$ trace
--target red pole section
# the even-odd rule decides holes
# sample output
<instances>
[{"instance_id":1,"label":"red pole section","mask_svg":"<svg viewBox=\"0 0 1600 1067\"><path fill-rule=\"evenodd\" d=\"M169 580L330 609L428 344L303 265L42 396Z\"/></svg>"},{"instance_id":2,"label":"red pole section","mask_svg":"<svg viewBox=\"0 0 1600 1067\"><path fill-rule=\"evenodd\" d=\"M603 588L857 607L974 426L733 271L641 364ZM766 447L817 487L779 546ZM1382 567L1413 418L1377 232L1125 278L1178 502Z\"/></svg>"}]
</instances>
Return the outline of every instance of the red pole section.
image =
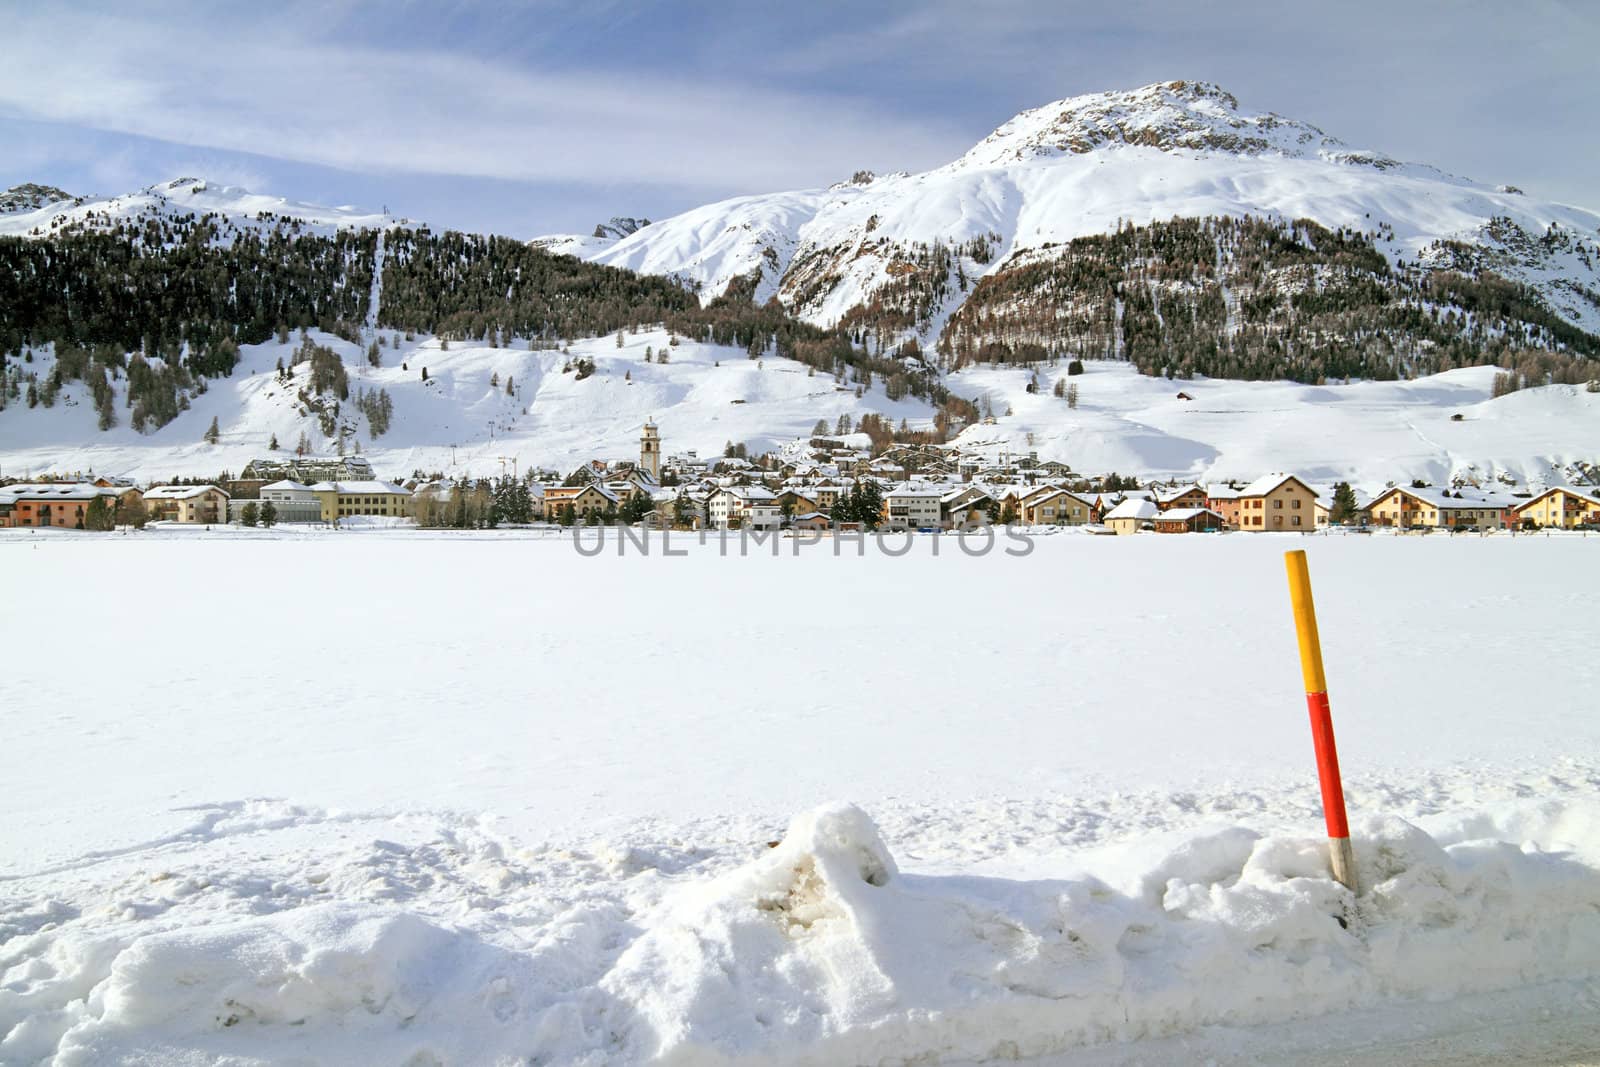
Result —
<instances>
[{"instance_id":1,"label":"red pole section","mask_svg":"<svg viewBox=\"0 0 1600 1067\"><path fill-rule=\"evenodd\" d=\"M1286 552L1286 565L1319 777L1325 822L1330 842L1330 856L1334 878L1355 892L1358 888L1353 852L1351 845L1337 753L1305 550Z\"/></svg>"}]
</instances>

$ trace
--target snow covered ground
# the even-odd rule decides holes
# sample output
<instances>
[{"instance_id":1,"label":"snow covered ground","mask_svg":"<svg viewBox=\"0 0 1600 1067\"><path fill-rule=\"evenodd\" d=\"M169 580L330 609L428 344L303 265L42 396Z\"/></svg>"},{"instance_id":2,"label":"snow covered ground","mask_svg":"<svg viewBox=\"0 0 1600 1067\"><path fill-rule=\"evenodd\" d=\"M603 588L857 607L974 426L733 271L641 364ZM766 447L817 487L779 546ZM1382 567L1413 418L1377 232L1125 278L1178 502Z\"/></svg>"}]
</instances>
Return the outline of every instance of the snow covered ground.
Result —
<instances>
[{"instance_id":1,"label":"snow covered ground","mask_svg":"<svg viewBox=\"0 0 1600 1067\"><path fill-rule=\"evenodd\" d=\"M9 532L0 541L6 682L0 717L0 1063L119 1063L966 1063L1045 1055L1050 1063L1340 1062L1340 1033L1362 1030L1368 1062L1577 1062L1600 1046L1600 721L1592 714L1596 537L1038 537L1030 555L964 555L950 538L919 539L904 558L824 544L742 557L679 539L686 556L580 556L567 539L546 536L169 530L132 536ZM1328 879L1281 552L1309 549L1365 893L1353 901Z\"/></svg>"},{"instance_id":2,"label":"snow covered ground","mask_svg":"<svg viewBox=\"0 0 1600 1067\"><path fill-rule=\"evenodd\" d=\"M1287 469L1320 484L1343 479L1371 493L1418 478L1441 486L1457 475L1485 483L1504 473L1518 484L1569 484L1575 463L1600 464L1600 395L1576 386L1547 386L1491 399L1495 368L1468 368L1410 381L1307 385L1284 382L1179 381L1143 376L1123 362L1091 362L1069 382L1078 388L1077 408L1052 392L1067 365L1039 368L1040 391L1028 394L1029 370L974 366L948 377L951 391L993 409L996 422L970 427L955 443L991 456L1037 454L1093 476L1111 472L1214 482ZM382 349L382 367L369 367L359 346L314 331L312 336L344 357L352 391L386 389L394 403L391 429L376 440L352 404L344 406L364 453L383 477L406 477L415 470L493 476L518 464L569 471L591 458L635 458L640 427L648 417L659 422L667 455L697 450L702 458L720 456L726 442L747 443L754 455L810 434L817 422L877 412L896 425L929 426L933 409L912 397L890 402L880 383L859 398L852 387L785 358L748 359L744 350L684 342L673 348L662 329L629 335L620 349L612 336L575 342L569 354L418 339ZM295 399L310 370L285 387L273 372L298 342L245 346L233 378L217 380L169 425L143 436L129 427L123 398L116 400L121 425L101 433L85 386L69 384L54 409L14 404L0 414L0 475L18 479L42 472L92 471L147 480L239 470L267 452L273 436L287 451L305 431L315 452L335 450ZM564 366L583 357L595 362L595 374L582 380ZM670 363L645 362L645 349L670 352ZM202 440L213 417L220 423L217 445ZM34 366L48 375L50 356L41 352Z\"/></svg>"}]
</instances>

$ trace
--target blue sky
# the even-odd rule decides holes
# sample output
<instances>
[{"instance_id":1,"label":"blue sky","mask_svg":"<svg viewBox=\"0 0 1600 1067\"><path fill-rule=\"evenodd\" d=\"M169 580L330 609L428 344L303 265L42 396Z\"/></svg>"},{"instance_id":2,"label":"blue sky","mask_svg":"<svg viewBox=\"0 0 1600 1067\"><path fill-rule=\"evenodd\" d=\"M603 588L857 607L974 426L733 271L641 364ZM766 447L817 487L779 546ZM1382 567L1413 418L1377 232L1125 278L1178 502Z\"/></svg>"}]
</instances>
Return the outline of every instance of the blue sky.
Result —
<instances>
[{"instance_id":1,"label":"blue sky","mask_svg":"<svg viewBox=\"0 0 1600 1067\"><path fill-rule=\"evenodd\" d=\"M527 235L584 230L615 213L659 218L720 197L832 183L859 168L920 170L952 159L1018 111L1066 96L1177 78L1217 81L1250 107L1308 120L1350 143L1553 199L1600 208L1600 138L1595 137L1600 4L1587 0L1274 2L1002 0L920 3L652 3L647 0L536 0L515 4L419 2L41 4L0 0L7 40L0 68L0 186L39 180L79 193L114 194L187 173L303 200L389 209L442 226Z\"/></svg>"}]
</instances>

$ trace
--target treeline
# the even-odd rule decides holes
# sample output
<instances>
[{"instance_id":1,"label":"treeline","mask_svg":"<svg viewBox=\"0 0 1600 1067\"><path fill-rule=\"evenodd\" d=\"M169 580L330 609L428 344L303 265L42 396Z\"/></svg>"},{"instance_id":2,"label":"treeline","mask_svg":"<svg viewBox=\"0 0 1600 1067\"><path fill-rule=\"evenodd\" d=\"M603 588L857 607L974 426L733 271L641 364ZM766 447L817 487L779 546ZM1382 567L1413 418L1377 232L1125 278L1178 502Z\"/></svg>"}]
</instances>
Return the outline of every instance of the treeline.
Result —
<instances>
[{"instance_id":1,"label":"treeline","mask_svg":"<svg viewBox=\"0 0 1600 1067\"><path fill-rule=\"evenodd\" d=\"M1127 359L1145 374L1312 381L1341 377L1391 378L1433 373L1460 366L1503 363L1510 353L1527 348L1566 349L1581 355L1600 355L1600 339L1559 319L1530 288L1491 273L1392 268L1366 233L1324 227L1309 220L1205 218L1132 226L1051 246L981 280L939 337L938 353L952 370L973 362L1028 363L1057 358Z\"/></svg>"},{"instance_id":2,"label":"treeline","mask_svg":"<svg viewBox=\"0 0 1600 1067\"><path fill-rule=\"evenodd\" d=\"M660 321L697 303L693 294L666 279L585 263L568 256L556 256L511 238L397 229L386 233L380 308L380 326L429 332L451 340L498 340L511 337L563 339L596 336L639 323Z\"/></svg>"},{"instance_id":3,"label":"treeline","mask_svg":"<svg viewBox=\"0 0 1600 1067\"><path fill-rule=\"evenodd\" d=\"M214 377L230 374L237 360L237 344L264 342L279 329L319 326L333 331L337 321L359 322L367 313L375 235L370 232L290 237L276 231L238 233L229 244L213 244L211 225L197 222L180 234L123 229L110 232L73 232L46 240L0 237L0 351L19 355L25 347L111 345L123 351L174 360L186 357L192 373Z\"/></svg>"}]
</instances>

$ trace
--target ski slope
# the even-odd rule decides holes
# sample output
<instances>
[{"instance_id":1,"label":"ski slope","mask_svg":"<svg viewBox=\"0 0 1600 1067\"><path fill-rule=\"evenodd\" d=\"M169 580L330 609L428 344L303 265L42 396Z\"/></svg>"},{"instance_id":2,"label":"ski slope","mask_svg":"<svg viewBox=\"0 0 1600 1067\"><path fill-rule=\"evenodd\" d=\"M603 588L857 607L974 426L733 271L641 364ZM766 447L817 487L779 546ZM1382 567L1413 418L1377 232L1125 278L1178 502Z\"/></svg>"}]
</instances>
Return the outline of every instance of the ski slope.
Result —
<instances>
[{"instance_id":1,"label":"ski slope","mask_svg":"<svg viewBox=\"0 0 1600 1067\"><path fill-rule=\"evenodd\" d=\"M1426 1062L1418 1041L1481 1052L1485 1019L1577 1054L1595 1049L1600 909L1600 726L1582 698L1600 679L1590 653L1595 537L1039 537L1028 555L962 554L949 538L919 539L904 557L819 546L742 556L680 539L681 556L580 556L564 537L166 530L130 536L5 531L0 548L10 594L30 610L0 616L9 698L0 705L7 787L0 799L0 1062L237 1063L881 1064L1240 1062L1333 1063L1354 1033L1372 1062ZM1280 553L1309 549L1364 893L1353 902L1329 879ZM163 595L140 600L140 625L80 606L104 595L106 574L163 575ZM1530 683L1529 650L1561 669L1555 694ZM235 607L214 605L218 573L242 591Z\"/></svg>"}]
</instances>

